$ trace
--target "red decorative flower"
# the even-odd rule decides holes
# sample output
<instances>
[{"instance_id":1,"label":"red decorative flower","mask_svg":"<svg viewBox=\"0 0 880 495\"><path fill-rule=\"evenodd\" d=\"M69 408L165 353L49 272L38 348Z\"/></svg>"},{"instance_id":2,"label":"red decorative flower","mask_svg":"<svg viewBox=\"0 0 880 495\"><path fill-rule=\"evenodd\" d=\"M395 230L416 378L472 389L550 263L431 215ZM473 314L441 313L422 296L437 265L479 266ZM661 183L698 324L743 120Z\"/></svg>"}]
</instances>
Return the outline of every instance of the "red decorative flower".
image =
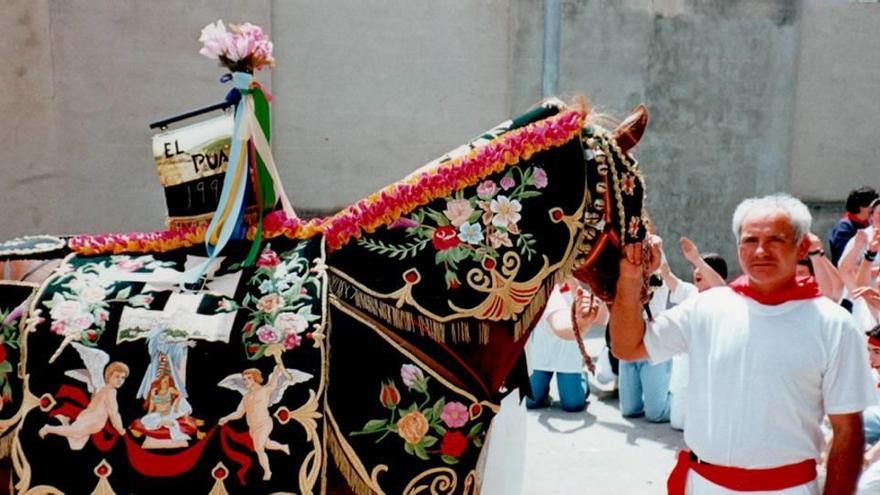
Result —
<instances>
[{"instance_id":1,"label":"red decorative flower","mask_svg":"<svg viewBox=\"0 0 880 495\"><path fill-rule=\"evenodd\" d=\"M380 403L385 407L389 409L394 409L400 401L400 394L393 383L392 381L387 383L383 384L380 394Z\"/></svg>"},{"instance_id":2,"label":"red decorative flower","mask_svg":"<svg viewBox=\"0 0 880 495\"><path fill-rule=\"evenodd\" d=\"M216 479L223 479L227 474L227 473L225 469L221 467L217 467L214 471L213 474Z\"/></svg>"},{"instance_id":3,"label":"red decorative flower","mask_svg":"<svg viewBox=\"0 0 880 495\"><path fill-rule=\"evenodd\" d=\"M457 230L453 227L449 225L441 226L436 229L433 236L432 242L435 248L439 251L447 250L458 246L460 243Z\"/></svg>"},{"instance_id":4,"label":"red decorative flower","mask_svg":"<svg viewBox=\"0 0 880 495\"><path fill-rule=\"evenodd\" d=\"M290 415L287 409L280 409L278 412L278 419L281 421L286 421L289 419Z\"/></svg>"},{"instance_id":5,"label":"red decorative flower","mask_svg":"<svg viewBox=\"0 0 880 495\"><path fill-rule=\"evenodd\" d=\"M5 345L0 344L0 363L5 362L7 357L7 353Z\"/></svg>"},{"instance_id":6,"label":"red decorative flower","mask_svg":"<svg viewBox=\"0 0 880 495\"><path fill-rule=\"evenodd\" d=\"M466 449L468 444L468 438L459 431L447 431L442 438L441 447L441 454L456 458L460 457Z\"/></svg>"},{"instance_id":7,"label":"red decorative flower","mask_svg":"<svg viewBox=\"0 0 880 495\"><path fill-rule=\"evenodd\" d=\"M256 263L257 266L264 267L274 267L280 263L280 259L276 253L269 248L263 250L259 258Z\"/></svg>"},{"instance_id":8,"label":"red decorative flower","mask_svg":"<svg viewBox=\"0 0 880 495\"><path fill-rule=\"evenodd\" d=\"M625 173L621 181L621 187L624 192L628 195L633 195L635 190L636 184L635 176L630 173Z\"/></svg>"}]
</instances>

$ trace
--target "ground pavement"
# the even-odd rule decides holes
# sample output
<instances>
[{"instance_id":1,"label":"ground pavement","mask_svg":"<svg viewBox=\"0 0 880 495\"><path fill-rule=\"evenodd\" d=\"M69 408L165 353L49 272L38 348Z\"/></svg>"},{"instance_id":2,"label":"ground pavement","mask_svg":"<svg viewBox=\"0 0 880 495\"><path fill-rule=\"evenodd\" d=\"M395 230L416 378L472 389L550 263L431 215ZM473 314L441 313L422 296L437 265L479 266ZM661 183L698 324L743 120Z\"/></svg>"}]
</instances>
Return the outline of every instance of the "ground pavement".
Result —
<instances>
[{"instance_id":1,"label":"ground pavement","mask_svg":"<svg viewBox=\"0 0 880 495\"><path fill-rule=\"evenodd\" d=\"M684 445L681 432L673 430L668 423L652 424L640 418L621 418L616 396L598 397L595 382L586 410L579 413L567 413L558 408L558 398L554 382L551 386L551 396L554 401L553 407L528 411L527 418L525 464L523 486L523 495L579 494L600 495L648 495L665 494L666 477L674 464L676 452ZM594 333L587 338L587 349L591 355L596 356L604 343L602 335Z\"/></svg>"}]
</instances>

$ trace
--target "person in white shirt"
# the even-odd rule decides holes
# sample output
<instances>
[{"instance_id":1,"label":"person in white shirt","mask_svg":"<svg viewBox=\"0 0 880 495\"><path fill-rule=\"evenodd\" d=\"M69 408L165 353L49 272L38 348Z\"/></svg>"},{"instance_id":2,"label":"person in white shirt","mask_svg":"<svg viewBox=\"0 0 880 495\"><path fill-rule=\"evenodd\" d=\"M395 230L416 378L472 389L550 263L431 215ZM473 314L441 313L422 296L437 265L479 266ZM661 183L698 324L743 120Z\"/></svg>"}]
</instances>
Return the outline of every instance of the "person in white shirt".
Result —
<instances>
[{"instance_id":1,"label":"person in white shirt","mask_svg":"<svg viewBox=\"0 0 880 495\"><path fill-rule=\"evenodd\" d=\"M584 409L589 392L584 375L584 359L577 344L572 322L572 313L573 295L580 287L575 279L570 279L567 283L555 287L548 301L543 314L532 333L526 346L527 361L530 371L530 382L533 396L525 401L529 409L544 407L548 399L550 382L555 373L561 409L570 412L576 412ZM585 311L578 312L578 324L583 339L594 325L606 325L608 314L603 303L596 297L591 302L587 299Z\"/></svg>"},{"instance_id":2,"label":"person in white shirt","mask_svg":"<svg viewBox=\"0 0 880 495\"><path fill-rule=\"evenodd\" d=\"M735 494L740 491L794 495L819 494L816 467L825 443L820 424L827 413L834 434L827 466L825 494L853 494L861 467L864 444L861 411L875 403L869 376L865 372L868 362L864 341L850 314L828 298L821 297L815 281L798 282L795 276L797 261L807 254L811 216L805 204L790 196L783 194L745 200L737 208L732 219L739 260L744 275L726 287L712 288L661 314L647 326L641 317L640 297L644 262L649 270L658 264L659 251L652 248L644 260L640 243L625 246L611 314L612 351L623 359L649 359L655 363L687 351L690 368L685 441L692 451L679 453L679 462L668 480L669 494Z\"/></svg>"}]
</instances>

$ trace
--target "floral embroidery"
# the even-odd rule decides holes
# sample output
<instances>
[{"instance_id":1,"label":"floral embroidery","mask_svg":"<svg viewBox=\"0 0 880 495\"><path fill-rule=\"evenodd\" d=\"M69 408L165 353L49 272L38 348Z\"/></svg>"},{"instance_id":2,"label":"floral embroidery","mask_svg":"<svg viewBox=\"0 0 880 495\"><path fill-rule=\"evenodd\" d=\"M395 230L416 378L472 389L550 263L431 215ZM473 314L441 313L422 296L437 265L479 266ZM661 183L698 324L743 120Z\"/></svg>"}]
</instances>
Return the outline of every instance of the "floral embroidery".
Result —
<instances>
[{"instance_id":1,"label":"floral embroidery","mask_svg":"<svg viewBox=\"0 0 880 495\"><path fill-rule=\"evenodd\" d=\"M558 114L509 132L467 154L442 163L431 173L425 173L387 187L327 218L302 219L288 216L280 209L263 218L263 236L267 239L283 235L292 239L308 239L324 233L329 250L337 249L347 244L352 237L360 238L362 231L371 232L381 226L392 226L405 214L438 198L442 198L457 190L480 183L482 179L494 173L499 173L521 160L528 160L532 155L565 143L580 132L587 114L570 108ZM171 231L145 232L77 236L70 239L68 246L75 252L86 255L128 252L162 252L183 247L189 247L203 243L208 221ZM479 197L490 198L498 191L490 190L498 185L485 180L478 191ZM542 171L536 173L535 186L540 189L546 180L546 174ZM248 238L254 238L257 229L254 224L248 231ZM502 179L503 185L510 185L511 181Z\"/></svg>"},{"instance_id":2,"label":"floral embroidery","mask_svg":"<svg viewBox=\"0 0 880 495\"><path fill-rule=\"evenodd\" d=\"M472 442L475 447L481 447L483 440L483 423L474 421L465 434L463 432L469 421L479 416L482 406L475 403L469 407L457 401L448 402L442 397L432 403L429 391L429 378L425 377L421 369L412 364L403 364L400 373L402 383L413 396L411 406L404 408L399 408L402 397L393 379L386 380L380 388L379 401L382 406L389 410L390 416L386 419L370 419L360 431L351 432L350 436L374 434L380 434L376 444L383 440L391 433L396 433L404 442L404 451L423 460L430 460L432 455L438 455L445 464L456 464ZM422 400L418 403L418 396L423 396Z\"/></svg>"},{"instance_id":3,"label":"floral embroidery","mask_svg":"<svg viewBox=\"0 0 880 495\"><path fill-rule=\"evenodd\" d=\"M637 237L639 232L640 222L640 217L631 217L629 223L628 229L628 233L633 237Z\"/></svg>"},{"instance_id":4,"label":"floral embroidery","mask_svg":"<svg viewBox=\"0 0 880 495\"><path fill-rule=\"evenodd\" d=\"M397 245L371 239L363 238L357 242L368 250L394 258L403 260L414 256L431 244L435 251L435 263L444 267L447 288L453 289L460 286L459 263L469 259L475 262L495 266L500 256L499 248L515 248L529 260L536 253L534 234L521 232L519 224L522 218L522 201L542 195L540 190L548 185L547 175L543 168L536 166L525 169L513 168L496 184L493 180L486 180L479 184L474 196L466 197L462 190L446 198L446 207L442 212L426 207L417 210L409 217L402 218L393 225L407 230L407 241Z\"/></svg>"},{"instance_id":5,"label":"floral embroidery","mask_svg":"<svg viewBox=\"0 0 880 495\"><path fill-rule=\"evenodd\" d=\"M130 296L130 283L117 281L107 275L112 271L136 272L141 271L153 271L161 267L172 267L174 263L155 260L152 256L129 257L125 256L111 256L107 258L90 261L75 268L66 262L57 270L63 275L49 284L48 289L53 291L52 299L42 303L49 311L51 331L68 339L76 340L85 345L95 346L105 328L110 315L109 310L111 302L123 302L132 307L148 307L154 297L149 293Z\"/></svg>"},{"instance_id":6,"label":"floral embroidery","mask_svg":"<svg viewBox=\"0 0 880 495\"><path fill-rule=\"evenodd\" d=\"M14 368L8 357L8 349L19 349L20 339L19 340L18 322L20 318L20 314L16 315L16 311L5 310L0 312L0 409L2 409L4 404L12 401L12 390L11 385L8 379L8 374L13 372Z\"/></svg>"},{"instance_id":7,"label":"floral embroidery","mask_svg":"<svg viewBox=\"0 0 880 495\"><path fill-rule=\"evenodd\" d=\"M621 181L621 187L624 193L630 196L634 194L636 186L636 177L632 174L627 172L623 174Z\"/></svg>"},{"instance_id":8,"label":"floral embroidery","mask_svg":"<svg viewBox=\"0 0 880 495\"><path fill-rule=\"evenodd\" d=\"M302 246L279 255L267 243L256 264L257 268L247 284L256 287L256 292L247 294L242 303L242 309L248 311L250 317L244 327L243 340L248 359L255 360L272 353L271 349L286 351L294 349L301 345L303 335L313 322L320 320L320 316L313 313L313 305L320 292L320 283L318 278L310 268L309 261L300 254Z\"/></svg>"}]
</instances>

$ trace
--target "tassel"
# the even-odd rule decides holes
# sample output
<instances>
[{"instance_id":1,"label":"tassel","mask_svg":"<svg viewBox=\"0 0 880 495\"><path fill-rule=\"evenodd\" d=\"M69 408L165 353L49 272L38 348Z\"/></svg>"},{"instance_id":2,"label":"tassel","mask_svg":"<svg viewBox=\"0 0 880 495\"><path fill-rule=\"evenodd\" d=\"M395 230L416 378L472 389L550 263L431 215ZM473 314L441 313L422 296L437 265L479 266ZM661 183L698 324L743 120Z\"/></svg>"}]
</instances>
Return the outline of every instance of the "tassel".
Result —
<instances>
[{"instance_id":1,"label":"tassel","mask_svg":"<svg viewBox=\"0 0 880 495\"><path fill-rule=\"evenodd\" d=\"M361 479L342 450L336 439L335 434L332 433L327 435L327 446L337 468L342 475L351 490L357 495L374 495L374 491Z\"/></svg>"}]
</instances>

